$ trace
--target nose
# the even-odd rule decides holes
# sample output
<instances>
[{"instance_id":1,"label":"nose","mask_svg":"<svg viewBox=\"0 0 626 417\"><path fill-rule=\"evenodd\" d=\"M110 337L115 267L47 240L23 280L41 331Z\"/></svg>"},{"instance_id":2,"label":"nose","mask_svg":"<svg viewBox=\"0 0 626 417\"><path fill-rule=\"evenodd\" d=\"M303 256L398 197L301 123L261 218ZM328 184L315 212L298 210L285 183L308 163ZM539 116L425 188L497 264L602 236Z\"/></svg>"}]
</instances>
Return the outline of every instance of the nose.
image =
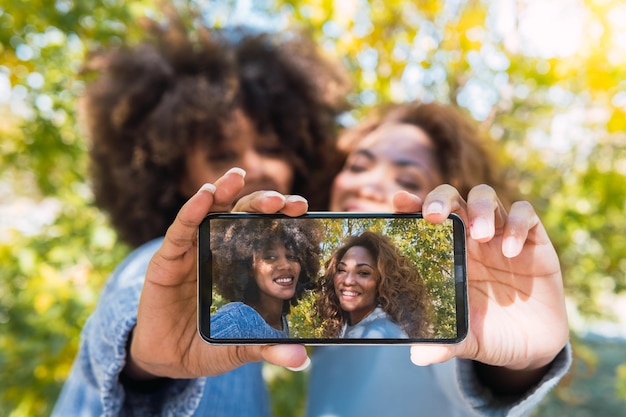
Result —
<instances>
[{"instance_id":1,"label":"nose","mask_svg":"<svg viewBox=\"0 0 626 417\"><path fill-rule=\"evenodd\" d=\"M385 201L387 192L385 185L385 172L381 169L376 169L362 174L361 178L358 184L354 184L358 187L358 193L360 197L377 201Z\"/></svg>"},{"instance_id":2,"label":"nose","mask_svg":"<svg viewBox=\"0 0 626 417\"><path fill-rule=\"evenodd\" d=\"M282 270L284 269L288 269L291 267L291 263L287 257L285 256L279 256L277 259L276 264L277 268Z\"/></svg>"},{"instance_id":3,"label":"nose","mask_svg":"<svg viewBox=\"0 0 626 417\"><path fill-rule=\"evenodd\" d=\"M344 285L351 286L355 284L356 282L355 276L354 273L350 272L349 272L345 274L343 282L344 282Z\"/></svg>"},{"instance_id":4,"label":"nose","mask_svg":"<svg viewBox=\"0 0 626 417\"><path fill-rule=\"evenodd\" d=\"M385 193L383 189L379 185L372 183L363 186L359 188L359 193L361 197L377 201L385 201Z\"/></svg>"}]
</instances>

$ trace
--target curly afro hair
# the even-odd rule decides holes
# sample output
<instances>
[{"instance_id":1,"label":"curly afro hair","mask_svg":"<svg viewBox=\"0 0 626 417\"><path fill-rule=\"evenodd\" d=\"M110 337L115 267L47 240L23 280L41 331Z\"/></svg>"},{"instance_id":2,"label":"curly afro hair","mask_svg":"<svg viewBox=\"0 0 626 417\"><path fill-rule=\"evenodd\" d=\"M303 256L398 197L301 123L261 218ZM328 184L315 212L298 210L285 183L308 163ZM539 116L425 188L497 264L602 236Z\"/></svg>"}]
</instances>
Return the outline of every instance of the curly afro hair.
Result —
<instances>
[{"instance_id":1,"label":"curly afro hair","mask_svg":"<svg viewBox=\"0 0 626 417\"><path fill-rule=\"evenodd\" d=\"M281 243L296 256L301 269L296 288L295 296L290 300L284 301L283 314L288 314L291 305L295 306L306 290L312 289L320 271L320 261L322 233L322 225L316 219L271 218L235 220L212 220L211 225L211 254L213 261L213 284L219 294L229 301L240 301L251 305L258 300L259 290L253 275L252 267L254 254L258 254Z\"/></svg>"},{"instance_id":2,"label":"curly afro hair","mask_svg":"<svg viewBox=\"0 0 626 417\"><path fill-rule=\"evenodd\" d=\"M120 237L130 245L137 246L153 238L163 235L187 197L179 193L179 184L185 172L185 156L193 146L200 144L208 149L225 140L224 123L235 110L242 110L259 132L270 132L278 136L284 157L294 168L295 174L292 193L306 196L313 211L327 209L328 188L342 161L334 147L338 126L335 118L347 108L345 97L350 85L343 68L324 58L310 38L299 32L259 33L244 29L203 29L190 34L179 20L173 19L167 26L152 24L153 40L135 46L91 53L86 62L83 73L88 82L81 108L90 143L90 173L96 204L108 213Z\"/></svg>"},{"instance_id":3,"label":"curly afro hair","mask_svg":"<svg viewBox=\"0 0 626 417\"><path fill-rule=\"evenodd\" d=\"M429 322L430 310L427 291L416 266L405 256L399 250L387 236L370 231L366 231L360 234L347 237L342 246L336 249L326 263L326 270L319 283L319 296L316 300L316 309L323 320L324 326L324 336L332 338L338 337L341 329L348 317L342 309L334 288L334 279L339 263L349 249L356 246L364 247L373 257L381 279L377 284L377 302L387 314L391 320L397 324L412 338L427 338L430 334Z\"/></svg>"}]
</instances>

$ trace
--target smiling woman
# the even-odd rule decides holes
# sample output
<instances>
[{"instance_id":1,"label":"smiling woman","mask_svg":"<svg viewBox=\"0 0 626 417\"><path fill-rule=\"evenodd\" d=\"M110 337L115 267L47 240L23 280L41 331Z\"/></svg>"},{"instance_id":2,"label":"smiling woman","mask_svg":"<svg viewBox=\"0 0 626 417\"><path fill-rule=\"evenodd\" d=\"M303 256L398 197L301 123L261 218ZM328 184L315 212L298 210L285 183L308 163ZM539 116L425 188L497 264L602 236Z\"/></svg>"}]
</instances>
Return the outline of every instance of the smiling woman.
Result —
<instances>
[{"instance_id":1,"label":"smiling woman","mask_svg":"<svg viewBox=\"0 0 626 417\"><path fill-rule=\"evenodd\" d=\"M428 337L431 331L428 325L429 305L424 284L417 269L407 257L403 255L388 237L371 231L366 231L360 234L348 237L342 246L336 249L326 264L326 271L320 282L320 294L315 303L325 325L325 336L330 337L355 338L405 338L410 337L421 338Z\"/></svg>"},{"instance_id":2,"label":"smiling woman","mask_svg":"<svg viewBox=\"0 0 626 417\"><path fill-rule=\"evenodd\" d=\"M321 231L317 222L301 222L296 219L264 219L259 221L243 220L238 222L214 221L211 237L211 248L213 264L213 282L218 293L230 302L211 317L211 325L228 316L232 319L234 314L245 316L245 320L231 320L232 325L226 330L227 334L211 334L212 337L234 338L243 337L260 337L283 338L289 336L289 328L286 317L291 307L297 305L298 301L309 287L319 270ZM254 321L259 316L263 317L264 323L243 329L243 325Z\"/></svg>"},{"instance_id":3,"label":"smiling woman","mask_svg":"<svg viewBox=\"0 0 626 417\"><path fill-rule=\"evenodd\" d=\"M352 246L345 254L339 262L333 281L335 293L343 310L347 312L349 324L355 325L371 314L376 307L376 303L377 293L376 289L377 285L380 281L380 275L374 264L375 261L368 249L362 246Z\"/></svg>"}]
</instances>

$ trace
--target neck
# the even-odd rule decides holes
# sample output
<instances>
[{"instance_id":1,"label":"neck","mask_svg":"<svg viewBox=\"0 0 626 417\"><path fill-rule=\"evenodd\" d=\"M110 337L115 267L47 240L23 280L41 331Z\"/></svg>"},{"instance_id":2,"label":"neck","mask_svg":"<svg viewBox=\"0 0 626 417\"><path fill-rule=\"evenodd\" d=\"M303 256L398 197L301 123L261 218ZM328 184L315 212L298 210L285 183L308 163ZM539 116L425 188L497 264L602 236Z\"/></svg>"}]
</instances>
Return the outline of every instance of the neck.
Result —
<instances>
[{"instance_id":1,"label":"neck","mask_svg":"<svg viewBox=\"0 0 626 417\"><path fill-rule=\"evenodd\" d=\"M269 298L261 295L260 299L255 303L250 304L263 318L270 326L278 330L283 330L282 316L283 304L283 299Z\"/></svg>"},{"instance_id":2,"label":"neck","mask_svg":"<svg viewBox=\"0 0 626 417\"><path fill-rule=\"evenodd\" d=\"M348 325L353 326L357 324L366 318L375 310L377 306L375 304L366 314L362 314L356 315L355 316L353 312L350 312L349 317L349 321Z\"/></svg>"}]
</instances>

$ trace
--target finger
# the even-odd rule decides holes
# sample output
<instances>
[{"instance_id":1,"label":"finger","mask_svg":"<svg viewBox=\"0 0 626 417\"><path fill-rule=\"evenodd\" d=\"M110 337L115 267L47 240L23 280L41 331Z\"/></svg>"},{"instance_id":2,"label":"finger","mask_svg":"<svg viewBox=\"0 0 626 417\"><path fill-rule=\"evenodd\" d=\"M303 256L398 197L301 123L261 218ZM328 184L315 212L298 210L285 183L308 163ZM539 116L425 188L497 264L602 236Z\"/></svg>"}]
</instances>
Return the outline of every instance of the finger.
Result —
<instances>
[{"instance_id":1,"label":"finger","mask_svg":"<svg viewBox=\"0 0 626 417\"><path fill-rule=\"evenodd\" d=\"M237 202L233 208L233 211L240 212L265 213L276 213L284 207L286 202L286 197L282 194L275 191L257 191L243 197Z\"/></svg>"},{"instance_id":2,"label":"finger","mask_svg":"<svg viewBox=\"0 0 626 417\"><path fill-rule=\"evenodd\" d=\"M466 221L466 216L465 209L466 205L465 201L455 188L447 184L444 184L437 187L433 190L424 198L423 211L424 218L433 223L441 223L448 218L449 214L452 212L459 214Z\"/></svg>"},{"instance_id":3,"label":"finger","mask_svg":"<svg viewBox=\"0 0 626 417\"><path fill-rule=\"evenodd\" d=\"M475 240L479 242L485 242L489 241L494 237L496 229L503 227L506 216L506 211L496 194L495 190L488 185L482 184L471 189L468 195L467 206L470 236Z\"/></svg>"},{"instance_id":4,"label":"finger","mask_svg":"<svg viewBox=\"0 0 626 417\"><path fill-rule=\"evenodd\" d=\"M283 195L275 191L257 191L241 198L233 207L233 211L242 212L271 213L281 212L290 216L298 216L304 214L308 209L308 203L306 199L298 195Z\"/></svg>"},{"instance_id":5,"label":"finger","mask_svg":"<svg viewBox=\"0 0 626 417\"><path fill-rule=\"evenodd\" d=\"M214 203L212 208L211 206L211 211L229 211L235 198L242 190L245 184L245 179L246 171L240 168L235 167L230 169L221 177L215 182L216 190L214 194Z\"/></svg>"},{"instance_id":6,"label":"finger","mask_svg":"<svg viewBox=\"0 0 626 417\"><path fill-rule=\"evenodd\" d=\"M256 191L242 197L236 202L232 209L233 212L258 212L259 210L257 208L259 198L260 200L263 196L268 191Z\"/></svg>"},{"instance_id":7,"label":"finger","mask_svg":"<svg viewBox=\"0 0 626 417\"><path fill-rule=\"evenodd\" d=\"M541 222L531 204L525 201L520 201L513 204L507 218L504 230L502 246L502 252L507 258L512 258L520 254L528 237L529 231L535 228Z\"/></svg>"},{"instance_id":8,"label":"finger","mask_svg":"<svg viewBox=\"0 0 626 417\"><path fill-rule=\"evenodd\" d=\"M303 345L297 345L282 344L278 345L263 346L261 354L263 359L270 363L277 365L286 367L292 370L298 371L306 368L310 364L310 360L307 354L306 349Z\"/></svg>"},{"instance_id":9,"label":"finger","mask_svg":"<svg viewBox=\"0 0 626 417\"><path fill-rule=\"evenodd\" d=\"M304 197L297 195L290 195L286 197L285 204L281 211L283 213L289 216L298 216L303 214L307 212L308 208L308 201Z\"/></svg>"},{"instance_id":10,"label":"finger","mask_svg":"<svg viewBox=\"0 0 626 417\"><path fill-rule=\"evenodd\" d=\"M421 211L423 202L419 197L406 191L399 191L394 194L393 199L393 203L394 211L398 213L407 213L416 212Z\"/></svg>"},{"instance_id":11,"label":"finger","mask_svg":"<svg viewBox=\"0 0 626 417\"><path fill-rule=\"evenodd\" d=\"M218 198L223 203L231 204L236 195L240 192L244 185L245 171L239 168L232 168L221 177L213 184L204 184L197 193L188 200L182 207L171 226L167 230L160 255L167 259L177 257L184 253L194 245L197 229L204 217L212 210L216 210Z\"/></svg>"},{"instance_id":12,"label":"finger","mask_svg":"<svg viewBox=\"0 0 626 417\"><path fill-rule=\"evenodd\" d=\"M422 366L426 366L447 361L454 357L454 346L434 345L422 344L420 345L415 345L411 346L411 352L410 356L411 360L415 365Z\"/></svg>"},{"instance_id":13,"label":"finger","mask_svg":"<svg viewBox=\"0 0 626 417\"><path fill-rule=\"evenodd\" d=\"M181 255L194 245L197 228L210 210L214 201L215 185L206 183L202 186L198 192L194 195L182 206L173 223L168 229L165 235L164 241L159 252L162 257L168 259L177 257Z\"/></svg>"}]
</instances>

